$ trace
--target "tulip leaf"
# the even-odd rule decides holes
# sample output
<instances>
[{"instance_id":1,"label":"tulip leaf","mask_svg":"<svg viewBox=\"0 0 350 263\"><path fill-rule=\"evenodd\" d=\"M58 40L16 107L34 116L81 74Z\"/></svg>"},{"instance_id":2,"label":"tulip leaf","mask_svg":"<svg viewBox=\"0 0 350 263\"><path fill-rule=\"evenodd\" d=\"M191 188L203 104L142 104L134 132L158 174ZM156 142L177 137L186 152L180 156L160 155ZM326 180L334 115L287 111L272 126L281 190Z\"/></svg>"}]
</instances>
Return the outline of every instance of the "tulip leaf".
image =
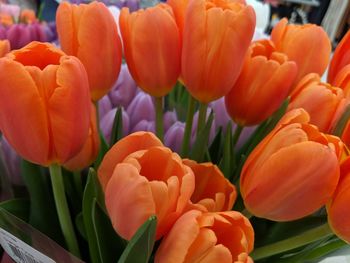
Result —
<instances>
[{"instance_id":1,"label":"tulip leaf","mask_svg":"<svg viewBox=\"0 0 350 263\"><path fill-rule=\"evenodd\" d=\"M334 135L341 137L342 134L344 129L345 129L347 123L348 123L350 116L350 106L349 104L346 108L346 109L338 121L332 133Z\"/></svg>"},{"instance_id":2,"label":"tulip leaf","mask_svg":"<svg viewBox=\"0 0 350 263\"><path fill-rule=\"evenodd\" d=\"M35 164L29 162L25 160L22 160L21 165L21 174L29 192L31 205L30 206L30 214L29 223L38 230L52 238L61 244L63 244L63 237L61 232L55 205L51 189L51 185L49 181L49 177L45 174L43 168Z\"/></svg>"},{"instance_id":3,"label":"tulip leaf","mask_svg":"<svg viewBox=\"0 0 350 263\"><path fill-rule=\"evenodd\" d=\"M110 144L112 146L123 137L123 122L122 109L123 108L119 107L116 112L114 119L111 139Z\"/></svg>"},{"instance_id":4,"label":"tulip leaf","mask_svg":"<svg viewBox=\"0 0 350 263\"><path fill-rule=\"evenodd\" d=\"M114 230L110 220L103 210L102 210L95 197L93 201L92 210L92 220L95 233L96 237L97 244L100 256L100 262L105 263L114 262L118 258L119 258L125 248L126 242L119 237Z\"/></svg>"},{"instance_id":5,"label":"tulip leaf","mask_svg":"<svg viewBox=\"0 0 350 263\"><path fill-rule=\"evenodd\" d=\"M83 216L82 212L78 214L75 218L75 225L80 235L86 240L87 240L86 232L84 222Z\"/></svg>"},{"instance_id":6,"label":"tulip leaf","mask_svg":"<svg viewBox=\"0 0 350 263\"><path fill-rule=\"evenodd\" d=\"M220 170L222 171L226 178L230 179L232 176L235 166L235 161L233 145L232 138L232 126L230 122L227 126L224 141L224 146L222 158L219 165Z\"/></svg>"},{"instance_id":7,"label":"tulip leaf","mask_svg":"<svg viewBox=\"0 0 350 263\"><path fill-rule=\"evenodd\" d=\"M30 221L29 220L30 210L30 201L26 199L10 199L12 200L7 200L0 203L0 208L2 208L19 218L26 222Z\"/></svg>"},{"instance_id":8,"label":"tulip leaf","mask_svg":"<svg viewBox=\"0 0 350 263\"><path fill-rule=\"evenodd\" d=\"M100 205L104 210L104 200L103 193L98 180L97 175L94 169L90 167L88 177L83 196L82 212L85 229L86 234L89 247L90 256L93 263L97 263L101 262L98 245L97 240L94 229L92 213L95 198Z\"/></svg>"},{"instance_id":9,"label":"tulip leaf","mask_svg":"<svg viewBox=\"0 0 350 263\"><path fill-rule=\"evenodd\" d=\"M109 147L103 135L100 130L99 134L100 136L100 149L97 157L94 163L94 168L97 170L104 157L106 153L109 149Z\"/></svg>"},{"instance_id":10,"label":"tulip leaf","mask_svg":"<svg viewBox=\"0 0 350 263\"><path fill-rule=\"evenodd\" d=\"M118 263L147 263L152 253L155 241L155 237L156 231L157 220L156 216L151 216L137 231L128 244L122 255L118 261Z\"/></svg>"},{"instance_id":11,"label":"tulip leaf","mask_svg":"<svg viewBox=\"0 0 350 263\"><path fill-rule=\"evenodd\" d=\"M204 128L200 131L198 136L197 137L190 155L191 159L195 160L198 162L202 162L206 151L209 138L210 132L214 117L213 111L212 110L207 121Z\"/></svg>"},{"instance_id":12,"label":"tulip leaf","mask_svg":"<svg viewBox=\"0 0 350 263\"><path fill-rule=\"evenodd\" d=\"M214 164L218 164L221 158L222 150L223 146L222 148L222 127L219 127L219 128L216 134L212 143L209 148L209 152L210 156L211 159Z\"/></svg>"}]
</instances>

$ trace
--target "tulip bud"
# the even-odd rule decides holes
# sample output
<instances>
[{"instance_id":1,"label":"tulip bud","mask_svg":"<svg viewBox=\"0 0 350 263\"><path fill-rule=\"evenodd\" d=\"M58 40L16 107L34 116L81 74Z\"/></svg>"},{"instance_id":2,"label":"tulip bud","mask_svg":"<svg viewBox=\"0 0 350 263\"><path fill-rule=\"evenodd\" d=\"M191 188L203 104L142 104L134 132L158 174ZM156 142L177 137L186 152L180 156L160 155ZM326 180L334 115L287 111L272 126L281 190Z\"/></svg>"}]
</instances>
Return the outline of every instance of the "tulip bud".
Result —
<instances>
[{"instance_id":1,"label":"tulip bud","mask_svg":"<svg viewBox=\"0 0 350 263\"><path fill-rule=\"evenodd\" d=\"M32 162L45 166L54 163L62 164L77 154L82 148L88 135L90 119L90 96L87 76L84 67L78 59L72 56L68 56L52 45L47 43L32 42L23 48L10 52L7 56L0 59L0 129L13 148L24 158Z\"/></svg>"},{"instance_id":2,"label":"tulip bud","mask_svg":"<svg viewBox=\"0 0 350 263\"><path fill-rule=\"evenodd\" d=\"M288 110L300 108L304 108L310 116L310 123L317 126L321 132L331 133L337 121L344 111L346 106L348 103L344 97L343 92L340 88L334 87L327 83L322 83L320 77L316 74L307 74L298 84L292 92L290 102L288 106Z\"/></svg>"},{"instance_id":3,"label":"tulip bud","mask_svg":"<svg viewBox=\"0 0 350 263\"><path fill-rule=\"evenodd\" d=\"M156 253L154 263L174 263L197 262L216 262L246 263L253 261L248 255L253 249L254 241L254 230L248 219L238 212L234 211L215 213L204 213L195 210L191 210L179 218L173 226L170 232L162 241Z\"/></svg>"},{"instance_id":4,"label":"tulip bud","mask_svg":"<svg viewBox=\"0 0 350 263\"><path fill-rule=\"evenodd\" d=\"M331 44L326 32L325 32L323 28L314 24L296 25L292 24L288 24L288 20L284 18L273 28L271 35L271 40L275 43L277 51L287 54L289 60L296 62L298 68L298 72L294 83L298 83L304 76L310 73L316 73L322 76L328 65L331 52Z\"/></svg>"},{"instance_id":5,"label":"tulip bud","mask_svg":"<svg viewBox=\"0 0 350 263\"><path fill-rule=\"evenodd\" d=\"M144 10L139 10L130 14L128 9L123 8L120 15L120 28L123 39L125 58L131 74L140 88L153 96L158 97L166 95L175 85L180 73L180 66L181 44L179 30L177 26L170 6L163 4L159 4L154 7L148 8Z\"/></svg>"},{"instance_id":6,"label":"tulip bud","mask_svg":"<svg viewBox=\"0 0 350 263\"><path fill-rule=\"evenodd\" d=\"M136 95L138 89L136 84L134 80L132 78L126 65L124 64L123 64L117 81L111 90L108 95L114 107L118 107L123 106L121 107L127 108Z\"/></svg>"},{"instance_id":7,"label":"tulip bud","mask_svg":"<svg viewBox=\"0 0 350 263\"><path fill-rule=\"evenodd\" d=\"M196 1L190 1L186 9L183 32L182 66L181 67L183 81L190 94L202 103L207 103L215 100L227 94L235 82L243 65L244 58L253 35L255 26L255 14L253 8L242 4L226 0L219 1L209 0L198 0Z\"/></svg>"},{"instance_id":8,"label":"tulip bud","mask_svg":"<svg viewBox=\"0 0 350 263\"><path fill-rule=\"evenodd\" d=\"M136 96L131 102L127 109L127 112L130 119L130 128L133 129L137 123L138 123L143 120L152 121L154 121L155 117L155 109L153 101L151 96L143 92L139 92Z\"/></svg>"},{"instance_id":9,"label":"tulip bud","mask_svg":"<svg viewBox=\"0 0 350 263\"><path fill-rule=\"evenodd\" d=\"M214 119L215 127L219 128L220 127L224 128L225 130L228 124L228 123L232 123L232 121L230 117L227 112L225 105L225 101L224 98L220 98L219 100L214 101L210 103L209 107L213 110L214 114Z\"/></svg>"},{"instance_id":10,"label":"tulip bud","mask_svg":"<svg viewBox=\"0 0 350 263\"><path fill-rule=\"evenodd\" d=\"M98 108L100 121L109 111L111 111L113 107L110 99L108 95L106 95L100 99L98 103Z\"/></svg>"},{"instance_id":11,"label":"tulip bud","mask_svg":"<svg viewBox=\"0 0 350 263\"><path fill-rule=\"evenodd\" d=\"M262 122L275 112L286 98L290 90L295 78L297 72L297 68L295 62L288 61L287 55L277 52L272 42L268 40L254 41L251 45L242 70L238 79L230 91L225 97L226 108L232 119L238 124L242 126L247 126L256 125Z\"/></svg>"},{"instance_id":12,"label":"tulip bud","mask_svg":"<svg viewBox=\"0 0 350 263\"><path fill-rule=\"evenodd\" d=\"M94 102L98 100L108 93L112 86L116 82L120 70L122 53L121 48L121 42L118 33L117 27L113 17L107 7L102 3L93 1L89 4L72 5L67 2L63 2L58 6L56 17L57 30L61 46L64 52L70 55L74 55L80 59L86 69L89 81L91 96Z\"/></svg>"},{"instance_id":13,"label":"tulip bud","mask_svg":"<svg viewBox=\"0 0 350 263\"><path fill-rule=\"evenodd\" d=\"M249 156L245 163L241 173L240 187L245 206L254 215L276 221L289 221L298 219L313 213L326 204L333 194L337 185L339 177L339 165L338 160L342 151L342 142L336 137L329 136L319 132L317 127L309 124L309 115L302 109L297 109L287 113L270 133L258 145Z\"/></svg>"},{"instance_id":14,"label":"tulip bud","mask_svg":"<svg viewBox=\"0 0 350 263\"><path fill-rule=\"evenodd\" d=\"M333 231L338 237L342 239L348 243L350 243L350 214L348 209L350 200L350 158L347 158L341 165L341 173L339 182L335 192L330 201L327 205L328 221Z\"/></svg>"},{"instance_id":15,"label":"tulip bud","mask_svg":"<svg viewBox=\"0 0 350 263\"><path fill-rule=\"evenodd\" d=\"M106 154L98 171L98 175L105 190L105 199L106 207L114 228L119 235L125 239L130 240L140 226L152 215L157 215L157 222L156 239L160 238L167 233L176 220L185 210L187 206L194 189L194 176L192 170L182 163L181 159L177 154L172 152L161 143L152 133L142 132L138 132L125 137L116 143ZM153 172L156 165L157 173Z\"/></svg>"},{"instance_id":16,"label":"tulip bud","mask_svg":"<svg viewBox=\"0 0 350 263\"><path fill-rule=\"evenodd\" d=\"M180 153L182 144L185 127L185 124L179 121L176 121L166 132L164 138L164 144L175 152Z\"/></svg>"},{"instance_id":17,"label":"tulip bud","mask_svg":"<svg viewBox=\"0 0 350 263\"><path fill-rule=\"evenodd\" d=\"M176 121L177 123L177 115L175 110L171 111L168 111L163 114L163 119L165 133Z\"/></svg>"},{"instance_id":18,"label":"tulip bud","mask_svg":"<svg viewBox=\"0 0 350 263\"><path fill-rule=\"evenodd\" d=\"M150 132L155 133L155 122L153 121L142 120L134 126L131 131L131 133L139 131L146 131Z\"/></svg>"},{"instance_id":19,"label":"tulip bud","mask_svg":"<svg viewBox=\"0 0 350 263\"><path fill-rule=\"evenodd\" d=\"M334 82L337 75L344 67L350 64L350 54L349 50L350 46L350 31L348 31L337 46L332 57L332 59L329 66L328 75L327 79L330 84L336 85L336 83Z\"/></svg>"}]
</instances>

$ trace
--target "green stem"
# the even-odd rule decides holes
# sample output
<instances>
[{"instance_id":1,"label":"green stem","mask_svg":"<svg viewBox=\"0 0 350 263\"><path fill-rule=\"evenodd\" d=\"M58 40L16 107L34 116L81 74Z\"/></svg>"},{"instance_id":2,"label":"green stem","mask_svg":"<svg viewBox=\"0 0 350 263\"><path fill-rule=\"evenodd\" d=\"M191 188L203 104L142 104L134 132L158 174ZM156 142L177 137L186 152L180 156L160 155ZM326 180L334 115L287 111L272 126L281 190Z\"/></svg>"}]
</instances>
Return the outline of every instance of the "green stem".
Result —
<instances>
[{"instance_id":1,"label":"green stem","mask_svg":"<svg viewBox=\"0 0 350 263\"><path fill-rule=\"evenodd\" d=\"M203 103L200 103L199 108L198 122L197 129L197 136L198 136L200 132L205 126L206 118L207 108L207 104Z\"/></svg>"},{"instance_id":2,"label":"green stem","mask_svg":"<svg viewBox=\"0 0 350 263\"><path fill-rule=\"evenodd\" d=\"M195 107L195 99L191 96L189 96L189 100L187 112L185 129L183 139L182 147L181 154L182 152L182 157L187 157L189 151L189 147L192 129L193 123L193 118Z\"/></svg>"},{"instance_id":3,"label":"green stem","mask_svg":"<svg viewBox=\"0 0 350 263\"><path fill-rule=\"evenodd\" d=\"M162 141L163 141L164 130L163 123L163 97L155 97L156 118L156 134L158 138Z\"/></svg>"},{"instance_id":4,"label":"green stem","mask_svg":"<svg viewBox=\"0 0 350 263\"><path fill-rule=\"evenodd\" d=\"M303 233L293 237L268 245L255 249L251 255L254 260L258 260L264 258L281 253L287 251L303 246L316 241L323 238L333 235L333 233L328 224L328 223L325 224L307 231Z\"/></svg>"},{"instance_id":5,"label":"green stem","mask_svg":"<svg viewBox=\"0 0 350 263\"><path fill-rule=\"evenodd\" d=\"M232 141L233 147L234 149L242 132L244 128L244 126L237 125L234 133Z\"/></svg>"},{"instance_id":6,"label":"green stem","mask_svg":"<svg viewBox=\"0 0 350 263\"><path fill-rule=\"evenodd\" d=\"M69 250L71 252L76 256L80 257L80 253L72 222L71 219L69 210L65 194L64 186L61 168L58 164L54 164L49 167L54 197L57 211L62 232Z\"/></svg>"}]
</instances>

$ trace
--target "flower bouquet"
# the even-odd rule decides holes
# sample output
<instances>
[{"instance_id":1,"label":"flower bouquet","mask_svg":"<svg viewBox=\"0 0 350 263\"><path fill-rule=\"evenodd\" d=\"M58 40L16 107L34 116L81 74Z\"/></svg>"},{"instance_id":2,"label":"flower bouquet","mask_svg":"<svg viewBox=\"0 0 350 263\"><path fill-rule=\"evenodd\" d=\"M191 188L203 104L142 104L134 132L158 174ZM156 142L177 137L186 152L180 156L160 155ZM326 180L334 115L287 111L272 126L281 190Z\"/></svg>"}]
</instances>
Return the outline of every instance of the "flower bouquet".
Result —
<instances>
[{"instance_id":1,"label":"flower bouquet","mask_svg":"<svg viewBox=\"0 0 350 263\"><path fill-rule=\"evenodd\" d=\"M350 32L339 43L330 62L331 44L324 30L316 25L292 25L284 18L274 28L269 39L252 40L255 27L255 14L252 7L239 0L169 0L165 3L132 12L123 7L117 20L101 1L78 5L62 2L58 7L56 21L60 47L44 42L32 42L21 48L12 50L0 59L0 92L1 168L0 243L7 254L18 262L171 263L214 262L314 262L346 246L350 239L350 159L347 147L350 143L349 101L350 79ZM320 78L329 65L327 83Z\"/></svg>"}]
</instances>

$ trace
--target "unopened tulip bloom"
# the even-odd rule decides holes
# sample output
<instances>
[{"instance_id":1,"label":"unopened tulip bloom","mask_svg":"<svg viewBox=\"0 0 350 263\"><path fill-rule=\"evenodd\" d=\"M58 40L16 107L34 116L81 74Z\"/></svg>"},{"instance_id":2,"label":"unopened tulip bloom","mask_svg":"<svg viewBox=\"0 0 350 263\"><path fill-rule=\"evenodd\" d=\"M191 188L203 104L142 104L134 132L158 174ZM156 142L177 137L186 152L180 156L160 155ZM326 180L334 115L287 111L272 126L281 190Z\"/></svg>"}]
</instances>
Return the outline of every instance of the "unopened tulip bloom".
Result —
<instances>
[{"instance_id":1,"label":"unopened tulip bloom","mask_svg":"<svg viewBox=\"0 0 350 263\"><path fill-rule=\"evenodd\" d=\"M140 226L152 215L157 215L157 222L156 239L161 238L181 215L190 203L190 198L194 189L194 176L192 170L187 166L183 164L181 159L177 154L172 152L169 148L164 147L154 134L145 132L138 132L125 137L116 143L106 154L98 171L100 181L104 187L106 207L114 228L119 235L125 239L130 240ZM156 166L156 174L154 169Z\"/></svg>"},{"instance_id":2,"label":"unopened tulip bloom","mask_svg":"<svg viewBox=\"0 0 350 263\"><path fill-rule=\"evenodd\" d=\"M88 135L90 119L90 97L86 72L80 61L75 57L66 55L60 50L48 43L33 42L23 48L10 52L7 56L0 59L0 129L10 144L23 158L35 163L46 166L55 163L62 164L77 154L81 149Z\"/></svg>"},{"instance_id":3,"label":"unopened tulip bloom","mask_svg":"<svg viewBox=\"0 0 350 263\"><path fill-rule=\"evenodd\" d=\"M248 219L238 212L234 211L215 213L204 213L195 210L191 210L179 218L174 225L169 233L162 241L156 253L154 263L190 263L195 262L238 263L251 263L254 261L247 255L253 250L254 240L254 230Z\"/></svg>"},{"instance_id":4,"label":"unopened tulip bloom","mask_svg":"<svg viewBox=\"0 0 350 263\"><path fill-rule=\"evenodd\" d=\"M110 90L117 79L120 70L121 62L121 43L117 28L112 15L106 6L102 3L94 1L89 4L72 5L67 2L62 2L57 9L56 19L57 29L61 47L69 55L73 55L79 58L85 67L88 75L91 94L93 101L97 101L106 94Z\"/></svg>"},{"instance_id":5,"label":"unopened tulip bloom","mask_svg":"<svg viewBox=\"0 0 350 263\"><path fill-rule=\"evenodd\" d=\"M213 110L214 114L214 119L215 127L217 128L221 127L225 130L228 124L231 123L232 123L232 121L228 113L227 112L225 105L225 101L224 97L221 98L209 104L209 107Z\"/></svg>"},{"instance_id":6,"label":"unopened tulip bloom","mask_svg":"<svg viewBox=\"0 0 350 263\"><path fill-rule=\"evenodd\" d=\"M136 124L130 131L131 133L139 131L146 131L150 132L155 133L156 128L155 127L155 123L154 121L142 120Z\"/></svg>"},{"instance_id":7,"label":"unopened tulip bloom","mask_svg":"<svg viewBox=\"0 0 350 263\"><path fill-rule=\"evenodd\" d=\"M196 183L194 192L190 200L195 204L202 206L209 212L214 212L227 211L231 210L236 199L237 195L235 187L227 180L217 166L209 162L205 163L198 163L192 160L185 159L184 164L190 167L194 173Z\"/></svg>"},{"instance_id":8,"label":"unopened tulip bloom","mask_svg":"<svg viewBox=\"0 0 350 263\"><path fill-rule=\"evenodd\" d=\"M241 194L247 209L256 216L276 221L289 221L298 219L314 213L329 201L333 194L337 185L339 177L339 165L338 160L342 151L342 143L337 137L326 135L318 131L317 127L309 124L309 115L302 109L297 109L287 113L270 133L258 145L249 156L242 170L240 184Z\"/></svg>"},{"instance_id":9,"label":"unopened tulip bloom","mask_svg":"<svg viewBox=\"0 0 350 263\"><path fill-rule=\"evenodd\" d=\"M284 18L273 28L271 35L271 40L275 43L277 51L284 53L288 56L288 59L296 62L298 69L298 73L295 80L295 84L299 82L303 77L309 73L316 73L322 76L328 65L331 52L331 44L327 34L322 27L314 24L296 25L292 24L288 24L288 20Z\"/></svg>"},{"instance_id":10,"label":"unopened tulip bloom","mask_svg":"<svg viewBox=\"0 0 350 263\"><path fill-rule=\"evenodd\" d=\"M153 101L151 96L143 92L139 92L136 96L131 102L127 109L127 112L129 116L130 120L130 129L133 129L136 124L143 120L152 121L156 120L155 119L155 109Z\"/></svg>"},{"instance_id":11,"label":"unopened tulip bloom","mask_svg":"<svg viewBox=\"0 0 350 263\"><path fill-rule=\"evenodd\" d=\"M188 4L185 15L183 34L182 65L182 79L186 87L191 95L202 103L207 103L215 100L227 94L237 79L243 64L244 59L254 32L255 24L255 14L253 8L242 4L226 0L221 1L209 0L192 0Z\"/></svg>"},{"instance_id":12,"label":"unopened tulip bloom","mask_svg":"<svg viewBox=\"0 0 350 263\"><path fill-rule=\"evenodd\" d=\"M8 40L0 40L0 57L2 57L6 55L10 50L10 44Z\"/></svg>"},{"instance_id":13,"label":"unopened tulip bloom","mask_svg":"<svg viewBox=\"0 0 350 263\"><path fill-rule=\"evenodd\" d=\"M319 75L311 73L304 77L295 88L292 93L290 102L288 106L288 110L299 108L304 108L310 116L310 123L317 126L320 132L331 133L337 121L344 111L347 104L348 103L344 97L343 91L339 88L331 86L330 84L321 82Z\"/></svg>"},{"instance_id":14,"label":"unopened tulip bloom","mask_svg":"<svg viewBox=\"0 0 350 263\"><path fill-rule=\"evenodd\" d=\"M327 81L332 84L335 85L334 81L338 73L346 66L350 64L350 50L349 52L350 46L350 31L348 31L337 46L332 57L329 67Z\"/></svg>"},{"instance_id":15,"label":"unopened tulip bloom","mask_svg":"<svg viewBox=\"0 0 350 263\"><path fill-rule=\"evenodd\" d=\"M166 131L164 138L164 144L175 152L180 153L182 144L185 127L185 125L183 122L177 121Z\"/></svg>"},{"instance_id":16,"label":"unopened tulip bloom","mask_svg":"<svg viewBox=\"0 0 350 263\"><path fill-rule=\"evenodd\" d=\"M125 58L131 74L140 88L153 96L158 97L166 95L175 85L180 73L181 44L179 30L176 24L171 7L165 4L159 4L154 7L148 8L144 10L139 10L130 14L128 9L123 8L120 15L120 28L123 39Z\"/></svg>"},{"instance_id":17,"label":"unopened tulip bloom","mask_svg":"<svg viewBox=\"0 0 350 263\"><path fill-rule=\"evenodd\" d=\"M297 67L295 62L289 61L286 55L276 51L274 44L268 40L254 41L251 45L242 70L236 82L230 91L225 97L226 108L232 119L238 124L242 126L249 126L256 125L262 122L278 109L288 95L297 73Z\"/></svg>"},{"instance_id":18,"label":"unopened tulip bloom","mask_svg":"<svg viewBox=\"0 0 350 263\"><path fill-rule=\"evenodd\" d=\"M89 166L96 158L98 154L99 150L100 144L99 132L97 127L96 108L92 103L91 107L90 126L88 136L84 145L80 152L63 165L67 169L71 171L78 171L84 168Z\"/></svg>"},{"instance_id":19,"label":"unopened tulip bloom","mask_svg":"<svg viewBox=\"0 0 350 263\"><path fill-rule=\"evenodd\" d=\"M327 205L328 221L332 229L337 236L342 239L348 243L350 243L350 210L348 209L350 200L350 158L348 158L341 164L341 174L339 182L336 190L330 201Z\"/></svg>"},{"instance_id":20,"label":"unopened tulip bloom","mask_svg":"<svg viewBox=\"0 0 350 263\"><path fill-rule=\"evenodd\" d=\"M104 136L104 137L108 143L110 143L112 136L113 127L116 113L118 109L119 108L114 108L105 114L101 119L100 123L101 131ZM128 133L129 135L130 125L130 120L128 115L124 109L122 109L122 122L123 134L125 137Z\"/></svg>"}]
</instances>

